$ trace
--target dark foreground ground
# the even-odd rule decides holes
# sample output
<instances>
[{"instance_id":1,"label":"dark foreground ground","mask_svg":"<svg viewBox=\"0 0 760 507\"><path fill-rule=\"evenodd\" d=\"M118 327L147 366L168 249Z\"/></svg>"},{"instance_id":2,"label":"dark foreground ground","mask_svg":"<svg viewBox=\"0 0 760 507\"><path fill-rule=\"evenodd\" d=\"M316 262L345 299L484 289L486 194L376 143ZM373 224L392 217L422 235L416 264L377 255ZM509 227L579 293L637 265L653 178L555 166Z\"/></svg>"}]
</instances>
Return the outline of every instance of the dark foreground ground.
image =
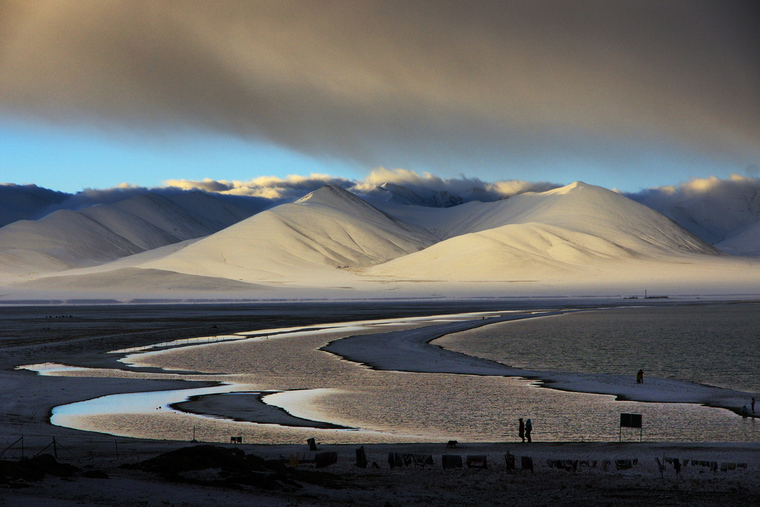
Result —
<instances>
[{"instance_id":1,"label":"dark foreground ground","mask_svg":"<svg viewBox=\"0 0 760 507\"><path fill-rule=\"evenodd\" d=\"M211 453L244 453L245 464L209 458L208 453L189 443L157 442L71 438L57 448L59 465L52 464L52 456L44 457L47 474L43 477L6 476L0 479L0 506L51 506L96 505L108 506L315 505L403 506L410 505L629 506L650 505L729 506L760 505L760 468L751 455L759 453L757 446L713 448L709 445L539 443L527 448L512 444L461 444L455 449L447 449L444 444L406 444L365 446L368 468L356 467L356 446L322 446L318 452L309 452L307 446L270 446L262 445L214 446ZM661 475L654 458L662 459L663 455L684 457L690 455L709 459L723 457L749 460L749 468L724 471L689 465L677 474L670 464ZM433 465L389 468L387 453L432 455ZM337 462L319 470L312 461L320 452L336 452ZM443 469L442 454L462 456L463 468ZM467 456L486 456L488 468L467 468ZM637 460L631 469L617 470L615 458L623 455ZM508 472L504 457L508 450L518 458L516 470ZM520 469L523 455L532 458L534 471ZM563 459L568 469L549 468L548 463ZM287 459L294 454L302 461L291 467ZM181 452L181 457L167 460L165 452ZM8 468L0 461L0 476Z\"/></svg>"},{"instance_id":2,"label":"dark foreground ground","mask_svg":"<svg viewBox=\"0 0 760 507\"><path fill-rule=\"evenodd\" d=\"M233 448L269 461L273 467L247 472L250 478L233 480L228 464L211 462L193 470L168 472L148 467L124 468L191 445L187 442L144 441L112 437L51 426L48 422L50 411L56 405L112 393L179 387L179 383L168 381L145 382L126 379L91 379L38 376L13 369L16 365L53 361L86 366L108 364L104 351L177 339L277 327L470 311L504 310L509 304L483 301L442 304L421 302L233 305L206 304L184 305L28 306L0 307L0 462L0 493L0 506L142 505L146 506L257 505L486 505L553 506L576 505L603 506L662 505L760 505L760 444L676 444L540 443L525 447L513 444L460 444L451 450L442 444L366 445L369 468L355 467L356 446L324 446L319 452L337 452L338 462L318 471L310 461L316 457L305 445L277 446L244 444ZM670 463L662 474L655 460L673 456L684 459L722 463L747 464L747 468L714 471L704 466L685 466L678 475ZM486 455L489 468L442 469L442 454ZM387 453L432 455L433 465L389 468ZM18 475L19 467L31 466L34 455L49 466L35 476ZM574 472L549 467L547 460L580 461ZM518 456L517 470L508 473L504 457L507 451ZM522 455L533 458L535 473L519 470ZM633 468L617 470L615 459L638 459ZM302 459L296 467L286 467L291 454ZM199 458L184 457L182 462L195 463ZM539 305L512 303L513 308Z\"/></svg>"}]
</instances>

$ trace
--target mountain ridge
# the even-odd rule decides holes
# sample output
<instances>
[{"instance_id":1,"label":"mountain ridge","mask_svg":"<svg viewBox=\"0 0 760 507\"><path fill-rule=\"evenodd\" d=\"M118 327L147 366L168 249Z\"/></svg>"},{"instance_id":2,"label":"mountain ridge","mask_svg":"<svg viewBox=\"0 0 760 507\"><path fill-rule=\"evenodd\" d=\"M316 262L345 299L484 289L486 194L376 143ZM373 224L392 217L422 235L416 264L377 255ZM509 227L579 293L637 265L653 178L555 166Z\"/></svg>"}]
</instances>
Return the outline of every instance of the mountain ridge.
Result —
<instances>
[{"instance_id":1,"label":"mountain ridge","mask_svg":"<svg viewBox=\"0 0 760 507\"><path fill-rule=\"evenodd\" d=\"M150 262L148 266L169 270L174 263L179 263L185 272L201 264L205 264L201 269L210 276L222 276L226 273L237 272L237 276L245 276L272 281L298 282L297 277L315 276L319 272L323 278L345 279L344 270L375 264L421 249L436 241L429 233L391 217L350 193L338 187L326 186L293 203L281 205L253 216L172 254L165 259Z\"/></svg>"},{"instance_id":2,"label":"mountain ridge","mask_svg":"<svg viewBox=\"0 0 760 507\"><path fill-rule=\"evenodd\" d=\"M627 197L646 205L668 217L703 240L733 255L760 256L757 246L757 238L752 226L760 222L760 179L746 176L733 175L726 179L711 178L697 179L675 186L650 188L636 193L621 193ZM461 178L446 180L430 176L415 178L413 173L409 173L412 177L392 180L370 186L349 180L339 182L329 177L313 177L304 185L299 179L286 189L280 188L281 182L271 183L276 187L255 196L229 191L229 185L218 185L193 192L207 193L247 211L248 216L282 203L294 202L310 189L317 190L320 180L341 185L383 210L395 208L393 215L398 216L401 206L450 207L456 208L471 202L497 202L531 191L540 192L563 187L548 183L531 183L517 180L492 183L484 183L476 179ZM141 194L154 193L174 199L193 191L169 187L154 189L123 187L104 190L89 189L75 194L67 194L32 185L0 184L0 227L21 220L39 220L47 214L59 210L81 211L99 204L113 205ZM204 206L197 206L194 212L203 212ZM438 236L445 235L431 229Z\"/></svg>"},{"instance_id":3,"label":"mountain ridge","mask_svg":"<svg viewBox=\"0 0 760 507\"><path fill-rule=\"evenodd\" d=\"M724 254L663 215L616 192L581 182L543 192L527 192L494 202L471 202L445 209L389 203L375 205L338 186L324 186L293 202L270 208L208 235L148 250L98 265L91 258L78 269L60 269L55 277L40 272L45 266L44 255L55 249L38 237L43 247L29 253L27 271L10 284L24 281L23 290L62 290L68 282L73 290L95 290L99 281L108 280L110 290L150 290L150 272L156 277L156 290L235 292L312 289L370 294L392 290L435 293L437 287L456 292L471 283L480 284L478 290L497 291L500 284L517 282L538 292L609 286L623 288L646 282L651 288L666 283L690 287L747 286L760 281L760 261L737 259ZM129 224L143 223L142 233L152 238L156 231L170 233L155 215L166 216L151 195L125 204L69 213L75 222L86 222L92 212L105 223L124 208L145 206L143 212L130 214ZM97 228L77 227L82 256L101 254L90 237ZM201 229L190 219L181 222L195 232ZM137 248L122 235L123 247ZM116 272L133 279L120 282ZM215 282L224 289L213 291ZM180 207L179 218L188 210Z\"/></svg>"}]
</instances>

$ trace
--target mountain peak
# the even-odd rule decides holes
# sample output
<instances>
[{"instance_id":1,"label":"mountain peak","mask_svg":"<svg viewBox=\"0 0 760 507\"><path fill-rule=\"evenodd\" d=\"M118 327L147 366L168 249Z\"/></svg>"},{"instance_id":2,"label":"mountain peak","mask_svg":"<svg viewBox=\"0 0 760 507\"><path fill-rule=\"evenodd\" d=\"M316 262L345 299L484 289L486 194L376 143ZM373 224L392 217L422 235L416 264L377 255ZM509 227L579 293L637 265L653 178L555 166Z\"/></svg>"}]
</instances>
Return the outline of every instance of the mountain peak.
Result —
<instances>
[{"instance_id":1,"label":"mountain peak","mask_svg":"<svg viewBox=\"0 0 760 507\"><path fill-rule=\"evenodd\" d=\"M405 204L442 208L455 206L465 202L461 196L455 195L446 190L430 191L423 196L411 189L391 182L386 182L375 188L388 194L384 200Z\"/></svg>"},{"instance_id":2,"label":"mountain peak","mask_svg":"<svg viewBox=\"0 0 760 507\"><path fill-rule=\"evenodd\" d=\"M348 207L370 210L374 213L381 213L379 210L354 194L336 185L325 185L294 202L297 205L319 205L344 210Z\"/></svg>"},{"instance_id":3,"label":"mountain peak","mask_svg":"<svg viewBox=\"0 0 760 507\"><path fill-rule=\"evenodd\" d=\"M316 190L295 201L295 204L311 203L328 204L333 203L337 200L344 199L358 199L355 195L348 191L338 186L332 184L323 186Z\"/></svg>"},{"instance_id":4,"label":"mountain peak","mask_svg":"<svg viewBox=\"0 0 760 507\"><path fill-rule=\"evenodd\" d=\"M597 189L602 188L592 185L588 184L582 181L576 181L563 187L557 188L549 192L562 195L563 194L567 194L571 192L576 191L588 189Z\"/></svg>"}]
</instances>

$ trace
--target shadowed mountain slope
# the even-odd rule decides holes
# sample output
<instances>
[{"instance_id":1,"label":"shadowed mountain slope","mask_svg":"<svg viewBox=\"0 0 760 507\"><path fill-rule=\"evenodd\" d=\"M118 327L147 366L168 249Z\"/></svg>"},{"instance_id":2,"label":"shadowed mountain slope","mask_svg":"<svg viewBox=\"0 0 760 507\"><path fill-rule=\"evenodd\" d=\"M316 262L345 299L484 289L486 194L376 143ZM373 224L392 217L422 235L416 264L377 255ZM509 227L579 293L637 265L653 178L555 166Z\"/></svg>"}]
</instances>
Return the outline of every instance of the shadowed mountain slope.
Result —
<instances>
[{"instance_id":1,"label":"shadowed mountain slope","mask_svg":"<svg viewBox=\"0 0 760 507\"><path fill-rule=\"evenodd\" d=\"M91 206L78 211L60 210L34 221L21 220L0 228L0 271L15 273L57 271L77 267L91 266L184 240L208 235L249 216L251 212L243 207L236 206L218 197L200 192L166 194L146 193L112 204Z\"/></svg>"}]
</instances>

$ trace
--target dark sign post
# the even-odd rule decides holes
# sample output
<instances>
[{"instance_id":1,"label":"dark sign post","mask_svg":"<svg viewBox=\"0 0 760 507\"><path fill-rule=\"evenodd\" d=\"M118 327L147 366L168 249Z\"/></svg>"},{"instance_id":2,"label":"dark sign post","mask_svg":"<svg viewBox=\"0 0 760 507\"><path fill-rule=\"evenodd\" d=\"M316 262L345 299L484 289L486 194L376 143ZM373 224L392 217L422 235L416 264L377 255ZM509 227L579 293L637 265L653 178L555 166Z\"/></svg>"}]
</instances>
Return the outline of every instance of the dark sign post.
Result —
<instances>
[{"instance_id":1,"label":"dark sign post","mask_svg":"<svg viewBox=\"0 0 760 507\"><path fill-rule=\"evenodd\" d=\"M642 414L633 414L621 413L620 422L620 426L619 441L622 441L622 427L636 428L640 428L640 443L643 437L642 418Z\"/></svg>"}]
</instances>

